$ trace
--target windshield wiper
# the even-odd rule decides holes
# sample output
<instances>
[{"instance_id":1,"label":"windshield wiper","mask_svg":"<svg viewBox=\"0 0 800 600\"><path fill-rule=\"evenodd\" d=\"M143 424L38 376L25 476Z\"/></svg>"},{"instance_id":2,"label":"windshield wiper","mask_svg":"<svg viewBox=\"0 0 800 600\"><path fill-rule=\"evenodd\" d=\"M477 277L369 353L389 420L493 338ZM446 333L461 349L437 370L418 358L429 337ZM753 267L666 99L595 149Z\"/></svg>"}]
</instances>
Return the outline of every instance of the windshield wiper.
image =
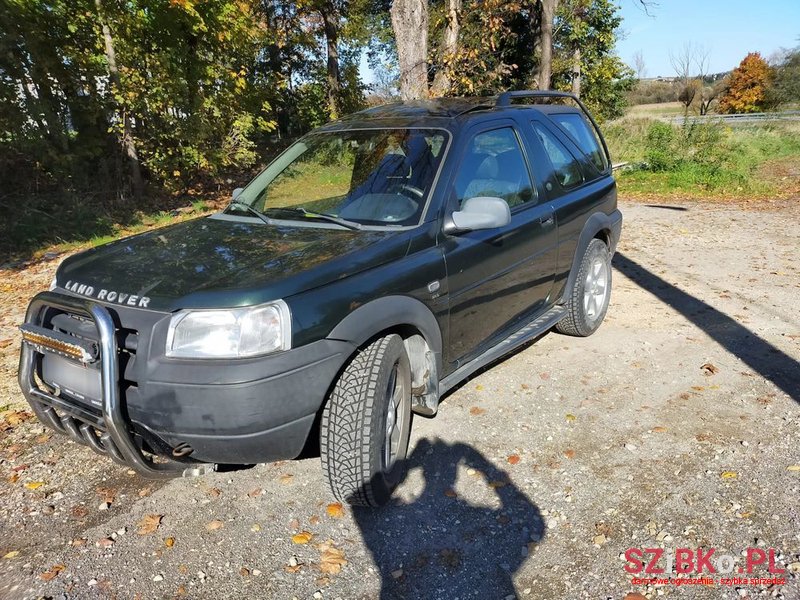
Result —
<instances>
[{"instance_id":1,"label":"windshield wiper","mask_svg":"<svg viewBox=\"0 0 800 600\"><path fill-rule=\"evenodd\" d=\"M360 230L363 228L363 224L325 213L319 213L308 210L302 207L276 207L267 209L269 212L276 211L288 212L303 215L304 217L326 221L334 223L351 230Z\"/></svg>"},{"instance_id":2,"label":"windshield wiper","mask_svg":"<svg viewBox=\"0 0 800 600\"><path fill-rule=\"evenodd\" d=\"M273 221L266 215L260 211L249 205L241 202L233 201L226 207L225 211L231 208L239 208L243 209L247 212L255 216L268 225L274 225L274 221Z\"/></svg>"}]
</instances>

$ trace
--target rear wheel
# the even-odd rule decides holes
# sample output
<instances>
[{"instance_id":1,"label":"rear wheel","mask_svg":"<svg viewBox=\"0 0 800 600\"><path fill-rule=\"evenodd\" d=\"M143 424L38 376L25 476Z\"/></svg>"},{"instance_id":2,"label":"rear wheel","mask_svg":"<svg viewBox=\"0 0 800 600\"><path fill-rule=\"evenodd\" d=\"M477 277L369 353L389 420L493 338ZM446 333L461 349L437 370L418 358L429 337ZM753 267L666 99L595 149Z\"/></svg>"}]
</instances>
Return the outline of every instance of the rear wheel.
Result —
<instances>
[{"instance_id":1,"label":"rear wheel","mask_svg":"<svg viewBox=\"0 0 800 600\"><path fill-rule=\"evenodd\" d=\"M598 329L604 318L608 309L610 298L612 277L611 272L611 255L607 246L602 240L593 239L587 247L580 265L572 292L566 304L567 314L556 326L557 331L565 334L584 337L592 334Z\"/></svg>"},{"instance_id":2,"label":"rear wheel","mask_svg":"<svg viewBox=\"0 0 800 600\"><path fill-rule=\"evenodd\" d=\"M408 446L411 424L411 381L409 361L402 338L396 334L378 339L358 353L347 366L336 383L323 411L320 435L320 446L323 471L335 498L355 505L380 506L388 502L392 492L401 479Z\"/></svg>"}]
</instances>

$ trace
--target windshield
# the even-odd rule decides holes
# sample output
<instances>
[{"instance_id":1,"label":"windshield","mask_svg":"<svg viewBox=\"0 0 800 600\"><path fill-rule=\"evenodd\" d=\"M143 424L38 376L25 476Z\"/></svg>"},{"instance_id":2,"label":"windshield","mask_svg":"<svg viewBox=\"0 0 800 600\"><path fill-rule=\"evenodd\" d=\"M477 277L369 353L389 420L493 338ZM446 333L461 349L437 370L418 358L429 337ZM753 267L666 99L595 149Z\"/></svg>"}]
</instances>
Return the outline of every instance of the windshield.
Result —
<instances>
[{"instance_id":1,"label":"windshield","mask_svg":"<svg viewBox=\"0 0 800 600\"><path fill-rule=\"evenodd\" d=\"M311 134L292 145L263 172L247 186L235 201L245 203L272 218L317 221L326 216L334 216L346 221L368 225L414 225L419 221L444 153L448 133L442 130L400 128L325 132Z\"/></svg>"}]
</instances>

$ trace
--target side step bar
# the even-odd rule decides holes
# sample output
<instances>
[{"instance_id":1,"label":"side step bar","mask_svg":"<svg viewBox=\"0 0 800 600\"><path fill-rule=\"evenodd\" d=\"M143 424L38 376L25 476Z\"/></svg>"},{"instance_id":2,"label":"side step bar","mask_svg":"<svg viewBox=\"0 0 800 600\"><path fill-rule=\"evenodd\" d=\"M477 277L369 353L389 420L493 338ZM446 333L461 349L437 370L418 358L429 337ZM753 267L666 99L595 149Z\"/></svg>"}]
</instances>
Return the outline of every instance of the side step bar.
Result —
<instances>
[{"instance_id":1,"label":"side step bar","mask_svg":"<svg viewBox=\"0 0 800 600\"><path fill-rule=\"evenodd\" d=\"M556 325L566 315L566 309L561 306L555 306L513 333L509 336L471 361L462 366L439 382L439 394L440 398L452 388L475 372L519 347L541 335Z\"/></svg>"}]
</instances>

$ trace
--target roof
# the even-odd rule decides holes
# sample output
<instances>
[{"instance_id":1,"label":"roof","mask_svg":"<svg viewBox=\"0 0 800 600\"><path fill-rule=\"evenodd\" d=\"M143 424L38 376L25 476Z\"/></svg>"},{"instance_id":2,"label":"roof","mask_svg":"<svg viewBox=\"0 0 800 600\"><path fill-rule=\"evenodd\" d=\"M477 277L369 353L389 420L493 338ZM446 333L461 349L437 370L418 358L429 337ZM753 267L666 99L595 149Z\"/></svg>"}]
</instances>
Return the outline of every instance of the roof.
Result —
<instances>
[{"instance_id":1,"label":"roof","mask_svg":"<svg viewBox=\"0 0 800 600\"><path fill-rule=\"evenodd\" d=\"M381 121L381 126L410 127L421 125L447 127L455 119L468 113L496 111L501 112L509 110L537 110L548 114L554 112L580 112L578 108L558 102L557 104L542 103L535 100L551 100L555 98L570 98L580 103L575 97L568 93L552 91L516 91L504 93L498 96L441 98L392 103L371 108L350 114L324 127L324 131L345 128L356 128L372 121ZM526 100L530 102L515 103L514 100Z\"/></svg>"}]
</instances>

